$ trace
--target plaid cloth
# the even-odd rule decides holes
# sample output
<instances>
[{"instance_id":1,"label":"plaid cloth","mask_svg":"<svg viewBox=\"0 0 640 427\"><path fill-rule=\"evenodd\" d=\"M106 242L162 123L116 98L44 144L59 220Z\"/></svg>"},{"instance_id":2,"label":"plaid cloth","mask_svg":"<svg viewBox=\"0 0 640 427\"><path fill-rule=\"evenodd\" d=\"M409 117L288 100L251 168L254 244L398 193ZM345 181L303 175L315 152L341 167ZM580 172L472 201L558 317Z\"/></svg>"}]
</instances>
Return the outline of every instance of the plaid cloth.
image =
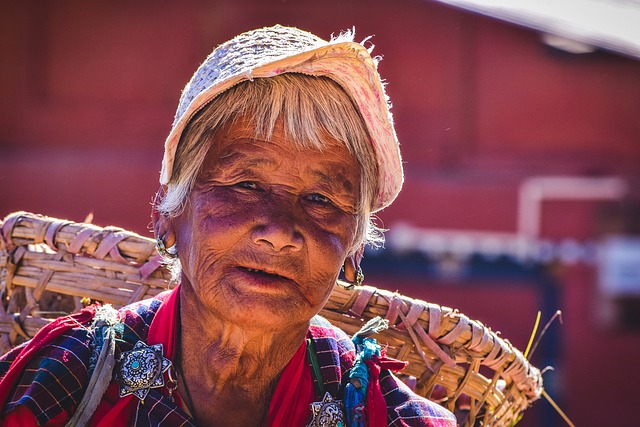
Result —
<instances>
[{"instance_id":1,"label":"plaid cloth","mask_svg":"<svg viewBox=\"0 0 640 427\"><path fill-rule=\"evenodd\" d=\"M456 427L457 423L453 414L439 405L415 394L410 388L397 378L387 369L381 369L380 374L380 387L386 403L388 427ZM325 389L338 399L342 398L343 386L349 378L346 374L353 364L355 357L355 348L349 337L341 330L335 327L323 318L317 316L312 320L310 331L317 356Z\"/></svg>"},{"instance_id":2,"label":"plaid cloth","mask_svg":"<svg viewBox=\"0 0 640 427\"><path fill-rule=\"evenodd\" d=\"M85 386L88 381L89 362L92 351L92 345L93 337L86 325L80 324L62 333L52 340L47 340L43 346L37 349L32 359L26 362L16 384L5 384L12 379L7 374L13 362L19 363L27 351L28 342L15 348L0 359L0 374L4 385L12 386L13 390L4 402L3 414L10 412L19 405L26 407L36 416L38 423L42 425L57 415L65 411L69 412L76 407L82 398ZM41 338L37 335L34 340ZM10 386L5 389L11 390Z\"/></svg>"},{"instance_id":3,"label":"plaid cloth","mask_svg":"<svg viewBox=\"0 0 640 427\"><path fill-rule=\"evenodd\" d=\"M36 356L28 364L2 411L3 416L22 404L33 413L40 425L45 425L50 420L64 412L71 415L80 401L89 379L91 354L95 346L95 338L90 329L90 321L67 330L52 342L42 347ZM380 387L387 403L388 426L419 427L456 427L455 417L444 408L415 394L387 370L380 371ZM342 398L342 390L347 377L346 373L355 361L355 350L348 336L323 318L317 317L312 320L309 331L318 360L324 388L338 399ZM146 341L150 325L158 309L168 296L168 291L155 298L132 304L119 311L122 324L117 342L116 354L130 350L138 340ZM131 424L137 426L194 426L193 420L174 402L159 389L151 389L143 405L138 402ZM12 363L19 358L25 343L0 358L0 382L4 378ZM106 394L117 392L117 385L113 382Z\"/></svg>"}]
</instances>

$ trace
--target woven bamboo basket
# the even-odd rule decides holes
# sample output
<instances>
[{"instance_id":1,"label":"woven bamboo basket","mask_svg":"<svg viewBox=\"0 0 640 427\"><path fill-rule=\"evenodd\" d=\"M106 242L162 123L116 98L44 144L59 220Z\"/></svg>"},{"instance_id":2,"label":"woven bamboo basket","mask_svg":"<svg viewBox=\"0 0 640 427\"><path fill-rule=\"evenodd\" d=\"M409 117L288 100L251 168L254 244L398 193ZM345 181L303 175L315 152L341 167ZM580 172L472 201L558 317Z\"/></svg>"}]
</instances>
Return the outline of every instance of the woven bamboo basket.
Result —
<instances>
[{"instance_id":1,"label":"woven bamboo basket","mask_svg":"<svg viewBox=\"0 0 640 427\"><path fill-rule=\"evenodd\" d=\"M455 310L368 286L348 290L338 285L320 314L349 334L353 334L369 319L380 316L389 320L390 328L375 336L384 345L388 356L410 362L402 374L418 393L439 403L455 413L461 426L511 426L519 420L523 412L543 393L540 371L529 363L519 350L478 321L472 320ZM170 277L155 249L155 241L118 228L79 223L22 212L17 212L8 216L0 225L0 289L4 297L0 308L0 352L4 352L32 336L53 318L79 309L87 299L108 303L117 307L149 297L171 288Z\"/></svg>"}]
</instances>

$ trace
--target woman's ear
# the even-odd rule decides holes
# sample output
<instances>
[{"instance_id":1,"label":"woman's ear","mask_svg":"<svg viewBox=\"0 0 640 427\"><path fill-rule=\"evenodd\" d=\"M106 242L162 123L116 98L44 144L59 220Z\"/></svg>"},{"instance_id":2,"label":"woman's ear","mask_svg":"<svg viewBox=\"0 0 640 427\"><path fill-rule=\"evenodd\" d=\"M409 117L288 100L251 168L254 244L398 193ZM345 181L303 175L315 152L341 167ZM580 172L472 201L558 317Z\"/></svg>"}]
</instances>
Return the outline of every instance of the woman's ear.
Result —
<instances>
[{"instance_id":1,"label":"woman's ear","mask_svg":"<svg viewBox=\"0 0 640 427\"><path fill-rule=\"evenodd\" d=\"M173 228L171 218L159 210L159 205L163 198L166 192L166 186L162 185L156 194L152 206L152 222L154 237L162 239L165 247L169 248L175 245L176 241L176 237Z\"/></svg>"},{"instance_id":2,"label":"woman's ear","mask_svg":"<svg viewBox=\"0 0 640 427\"><path fill-rule=\"evenodd\" d=\"M363 257L364 251L364 244L362 244L354 253L346 258L344 264L344 272L346 280L352 283L356 282L358 274L358 270L360 269L360 264Z\"/></svg>"}]
</instances>

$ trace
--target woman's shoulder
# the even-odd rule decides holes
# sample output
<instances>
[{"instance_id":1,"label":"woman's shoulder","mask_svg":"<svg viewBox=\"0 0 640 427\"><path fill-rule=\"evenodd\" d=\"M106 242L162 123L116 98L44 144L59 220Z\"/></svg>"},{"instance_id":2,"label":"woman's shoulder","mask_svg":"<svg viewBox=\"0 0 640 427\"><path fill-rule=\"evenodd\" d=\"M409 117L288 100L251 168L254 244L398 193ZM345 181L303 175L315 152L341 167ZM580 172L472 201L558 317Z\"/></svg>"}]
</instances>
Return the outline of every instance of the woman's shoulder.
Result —
<instances>
[{"instance_id":1,"label":"woman's shoulder","mask_svg":"<svg viewBox=\"0 0 640 427\"><path fill-rule=\"evenodd\" d=\"M343 330L336 326L320 315L316 315L311 319L310 326L310 332L316 342L321 341L327 341L326 345L333 350L336 351L339 356L342 368L345 371L351 368L355 359L355 347L349 336Z\"/></svg>"},{"instance_id":2,"label":"woman's shoulder","mask_svg":"<svg viewBox=\"0 0 640 427\"><path fill-rule=\"evenodd\" d=\"M380 373L379 382L382 393L386 402L389 426L432 427L454 427L458 424L453 414L443 407L417 394L408 386L387 369L382 369ZM310 323L316 335L328 337L329 343L339 352L344 373L352 366L355 357L355 349L350 337L343 331L321 316L315 316Z\"/></svg>"},{"instance_id":3,"label":"woman's shoulder","mask_svg":"<svg viewBox=\"0 0 640 427\"><path fill-rule=\"evenodd\" d=\"M118 314L119 318L122 322L122 327L121 336L122 340L128 343L133 344L140 340L145 341L147 337L151 323L160 307L168 297L172 291L166 291L151 298L135 302L119 309Z\"/></svg>"},{"instance_id":4,"label":"woman's shoulder","mask_svg":"<svg viewBox=\"0 0 640 427\"><path fill-rule=\"evenodd\" d=\"M117 310L108 306L93 306L83 310L82 321L78 321L80 314L57 319L38 333L34 338L8 352L0 358L0 393L5 400L1 413L6 414L20 406L25 406L34 414L41 425L64 412L70 413L81 401L87 384L94 370L102 334L98 332L102 326L113 327L116 333L116 346L120 352L123 347L129 347L139 340L145 340L152 320L167 295L161 295L129 305Z\"/></svg>"},{"instance_id":5,"label":"woman's shoulder","mask_svg":"<svg viewBox=\"0 0 640 427\"><path fill-rule=\"evenodd\" d=\"M319 315L317 315L312 318L310 322L310 326L317 328L320 330L324 330L326 335L334 337L340 346L346 351L355 350L354 344L349 336L343 330L338 327L334 325L325 318Z\"/></svg>"},{"instance_id":6,"label":"woman's shoulder","mask_svg":"<svg viewBox=\"0 0 640 427\"><path fill-rule=\"evenodd\" d=\"M388 370L382 370L380 376L380 387L386 401L389 426L432 427L457 427L457 422L455 416L445 408L438 404L420 396L410 389L407 385Z\"/></svg>"}]
</instances>

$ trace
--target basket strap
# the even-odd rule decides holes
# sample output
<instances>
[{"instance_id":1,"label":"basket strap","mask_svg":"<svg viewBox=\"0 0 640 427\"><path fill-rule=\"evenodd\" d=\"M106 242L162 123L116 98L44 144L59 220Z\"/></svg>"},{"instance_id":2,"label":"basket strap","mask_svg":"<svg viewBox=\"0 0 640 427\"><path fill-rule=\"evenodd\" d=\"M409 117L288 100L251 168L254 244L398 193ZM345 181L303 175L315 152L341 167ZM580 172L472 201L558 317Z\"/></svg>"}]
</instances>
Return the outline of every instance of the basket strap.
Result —
<instances>
[{"instance_id":1,"label":"basket strap","mask_svg":"<svg viewBox=\"0 0 640 427\"><path fill-rule=\"evenodd\" d=\"M53 220L47 228L44 238L45 243L53 250L57 250L57 247L55 245L55 238L56 234L59 230L59 229L68 224L72 223L71 221L61 220Z\"/></svg>"},{"instance_id":2,"label":"basket strap","mask_svg":"<svg viewBox=\"0 0 640 427\"><path fill-rule=\"evenodd\" d=\"M419 318L419 317L424 311L426 307L426 303L422 302L423 301L414 300L401 326L407 327L405 328L413 327ZM400 298L394 298L394 300L400 300Z\"/></svg>"},{"instance_id":3,"label":"basket strap","mask_svg":"<svg viewBox=\"0 0 640 427\"><path fill-rule=\"evenodd\" d=\"M143 280L149 278L156 270L162 266L163 262L163 258L160 254L156 254L148 259L148 261L140 267L139 272L140 276Z\"/></svg>"},{"instance_id":4,"label":"basket strap","mask_svg":"<svg viewBox=\"0 0 640 427\"><path fill-rule=\"evenodd\" d=\"M9 257L6 268L5 285L5 290L9 296L10 294L11 296L14 285L14 277L17 267L25 254L26 254L28 250L25 246L19 246L13 250ZM10 303L8 308L13 308L11 302Z\"/></svg>"},{"instance_id":5,"label":"basket strap","mask_svg":"<svg viewBox=\"0 0 640 427\"><path fill-rule=\"evenodd\" d=\"M24 212L16 212L16 213L8 216L4 222L2 226L2 233L5 243L7 247L12 247L14 244L12 238L13 230L15 226L19 219L23 216Z\"/></svg>"},{"instance_id":6,"label":"basket strap","mask_svg":"<svg viewBox=\"0 0 640 427\"><path fill-rule=\"evenodd\" d=\"M75 254L79 253L82 248L84 244L91 236L96 230L89 228L82 229L73 239L69 244L68 252Z\"/></svg>"},{"instance_id":7,"label":"basket strap","mask_svg":"<svg viewBox=\"0 0 640 427\"><path fill-rule=\"evenodd\" d=\"M448 333L446 335L439 339L439 343L440 342L446 345L452 345L462 333L467 330L469 323L468 319L465 315L456 314L458 321L457 325Z\"/></svg>"},{"instance_id":8,"label":"basket strap","mask_svg":"<svg viewBox=\"0 0 640 427\"><path fill-rule=\"evenodd\" d=\"M47 229L47 223L46 219L43 223L39 224L39 226L36 231L36 234L33 240L33 243L38 244L39 244L44 242L45 236Z\"/></svg>"},{"instance_id":9,"label":"basket strap","mask_svg":"<svg viewBox=\"0 0 640 427\"><path fill-rule=\"evenodd\" d=\"M26 339L30 339L31 338L24 329L23 325L22 320L20 317L20 314L16 313L12 314L6 314L12 319L13 323L13 328L16 333Z\"/></svg>"},{"instance_id":10,"label":"basket strap","mask_svg":"<svg viewBox=\"0 0 640 427\"><path fill-rule=\"evenodd\" d=\"M453 368L456 364L455 360L440 347L431 336L427 334L423 328L419 324L415 324L413 329L421 339L425 345L435 353L439 359L443 361L446 365Z\"/></svg>"},{"instance_id":11,"label":"basket strap","mask_svg":"<svg viewBox=\"0 0 640 427\"><path fill-rule=\"evenodd\" d=\"M441 319L442 315L440 307L433 304L429 306L428 312L429 316L428 335L434 339L438 339L441 323Z\"/></svg>"},{"instance_id":12,"label":"basket strap","mask_svg":"<svg viewBox=\"0 0 640 427\"><path fill-rule=\"evenodd\" d=\"M492 350L486 358L484 364L497 371L499 371L500 366L504 364L504 363L511 353L506 347L506 345L504 341L500 339L495 339Z\"/></svg>"},{"instance_id":13,"label":"basket strap","mask_svg":"<svg viewBox=\"0 0 640 427\"><path fill-rule=\"evenodd\" d=\"M403 303L398 293L394 293L390 299L383 295L388 302L389 306L385 317L388 321L390 325L395 325L397 321L398 317L401 312L401 310Z\"/></svg>"},{"instance_id":14,"label":"basket strap","mask_svg":"<svg viewBox=\"0 0 640 427\"><path fill-rule=\"evenodd\" d=\"M369 286L364 286L360 289L356 300L350 309L350 313L356 316L361 317L371 297L377 289Z\"/></svg>"},{"instance_id":15,"label":"basket strap","mask_svg":"<svg viewBox=\"0 0 640 427\"><path fill-rule=\"evenodd\" d=\"M422 352L420 340L428 348L445 364L450 367L454 367L456 364L455 360L441 348L435 340L438 336L440 313L439 307L428 304L418 300L414 300L406 317L398 308L397 312L402 321L401 327L408 332L416 348L427 365L431 369L431 365L426 357ZM429 309L429 334L426 333L424 329L417 321L421 313L425 311L425 307ZM403 302L398 294L394 294L390 302L390 306L397 305L396 301ZM435 314L436 321L434 322L432 318L432 309ZM436 329L432 330L432 323L438 324Z\"/></svg>"},{"instance_id":16,"label":"basket strap","mask_svg":"<svg viewBox=\"0 0 640 427\"><path fill-rule=\"evenodd\" d=\"M490 334L488 330L481 325L479 325L475 322L471 322L472 336L470 344L467 346L468 350L473 351L478 351L486 345L490 338Z\"/></svg>"},{"instance_id":17,"label":"basket strap","mask_svg":"<svg viewBox=\"0 0 640 427\"><path fill-rule=\"evenodd\" d=\"M98 259L104 259L108 253L116 261L123 263L127 263L120 253L117 247L118 243L125 239L128 235L121 230L110 230L100 243L97 248L93 255Z\"/></svg>"},{"instance_id":18,"label":"basket strap","mask_svg":"<svg viewBox=\"0 0 640 427\"><path fill-rule=\"evenodd\" d=\"M504 371L505 376L517 377L526 374L525 365L526 367L524 356L518 352L514 352L515 358L513 362L508 365Z\"/></svg>"}]
</instances>

